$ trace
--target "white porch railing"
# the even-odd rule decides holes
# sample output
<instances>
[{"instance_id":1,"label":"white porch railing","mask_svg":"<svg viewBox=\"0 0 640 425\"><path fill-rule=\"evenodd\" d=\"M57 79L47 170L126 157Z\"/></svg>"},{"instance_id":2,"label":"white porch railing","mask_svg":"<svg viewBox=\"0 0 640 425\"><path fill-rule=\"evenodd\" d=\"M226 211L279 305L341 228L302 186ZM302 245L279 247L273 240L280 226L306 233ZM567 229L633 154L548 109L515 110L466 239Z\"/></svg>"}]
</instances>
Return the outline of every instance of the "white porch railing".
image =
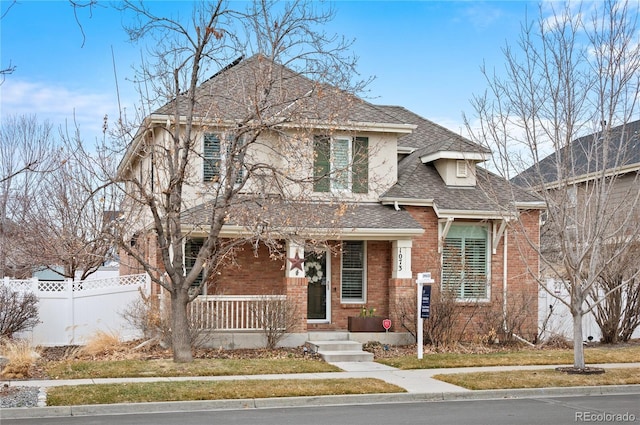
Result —
<instances>
[{"instance_id":1,"label":"white porch railing","mask_svg":"<svg viewBox=\"0 0 640 425\"><path fill-rule=\"evenodd\" d=\"M217 295L213 296L199 296L189 304L189 313L193 324L202 329L230 331L262 330L265 316L269 316L269 308L279 308L286 300L286 295L256 295L228 296Z\"/></svg>"}]
</instances>

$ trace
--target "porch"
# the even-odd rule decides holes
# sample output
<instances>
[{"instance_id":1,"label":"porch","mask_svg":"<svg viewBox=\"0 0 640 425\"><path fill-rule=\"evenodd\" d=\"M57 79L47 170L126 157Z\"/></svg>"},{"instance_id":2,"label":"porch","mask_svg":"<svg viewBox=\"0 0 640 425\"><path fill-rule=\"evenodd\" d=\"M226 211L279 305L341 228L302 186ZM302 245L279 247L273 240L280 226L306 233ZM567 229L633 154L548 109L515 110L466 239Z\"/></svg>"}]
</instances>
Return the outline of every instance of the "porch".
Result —
<instances>
[{"instance_id":1,"label":"porch","mask_svg":"<svg viewBox=\"0 0 640 425\"><path fill-rule=\"evenodd\" d=\"M265 346L264 326L275 326L268 322L279 316L286 307L286 295L213 295L211 296L198 296L189 306L189 313L195 325L204 332L210 333L206 346L226 349L243 348L260 348ZM285 335L278 345L292 347L301 346L308 342L319 341L348 341L360 343L375 341L392 345L405 345L414 343L413 337L409 333L399 332L350 332L342 330L330 331L311 331L298 329Z\"/></svg>"}]
</instances>

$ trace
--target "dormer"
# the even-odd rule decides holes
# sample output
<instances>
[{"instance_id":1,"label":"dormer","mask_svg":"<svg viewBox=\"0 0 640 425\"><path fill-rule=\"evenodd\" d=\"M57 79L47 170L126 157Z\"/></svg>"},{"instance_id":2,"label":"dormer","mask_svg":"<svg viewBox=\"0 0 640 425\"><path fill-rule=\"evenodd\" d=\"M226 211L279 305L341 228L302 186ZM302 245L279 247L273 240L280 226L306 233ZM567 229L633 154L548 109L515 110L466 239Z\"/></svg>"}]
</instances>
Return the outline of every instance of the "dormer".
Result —
<instances>
[{"instance_id":1,"label":"dormer","mask_svg":"<svg viewBox=\"0 0 640 425\"><path fill-rule=\"evenodd\" d=\"M489 154L485 152L466 152L444 151L440 151L424 155L420 157L423 164L433 163L439 174L447 186L462 187L476 187L476 167L477 163L486 161L489 157Z\"/></svg>"}]
</instances>

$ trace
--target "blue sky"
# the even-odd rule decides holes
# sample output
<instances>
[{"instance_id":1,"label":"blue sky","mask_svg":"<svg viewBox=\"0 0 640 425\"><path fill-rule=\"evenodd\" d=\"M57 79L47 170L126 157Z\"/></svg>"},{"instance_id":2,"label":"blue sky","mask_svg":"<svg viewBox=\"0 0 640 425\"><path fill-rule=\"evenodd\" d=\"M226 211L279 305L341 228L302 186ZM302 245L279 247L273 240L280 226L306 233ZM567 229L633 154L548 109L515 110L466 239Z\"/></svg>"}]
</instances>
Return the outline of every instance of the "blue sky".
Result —
<instances>
[{"instance_id":1,"label":"blue sky","mask_svg":"<svg viewBox=\"0 0 640 425\"><path fill-rule=\"evenodd\" d=\"M480 70L482 64L499 69L503 66L501 49L506 42L515 43L527 10L530 19L538 15L537 3L520 1L338 1L333 3L337 11L336 18L325 30L354 39L353 51L359 58L358 69L363 77L374 76L367 99L378 104L401 105L456 132L462 132L462 113L473 114L469 101L472 96L483 92L486 85ZM75 119L80 126L81 136L89 143L100 137L104 114L112 118L117 116L116 80L112 58L113 52L121 98L130 109L136 93L126 79L132 75L131 67L139 61L140 48L128 43L121 24L127 18L110 8L77 11L83 30L77 24L71 7L67 1L39 1L21 0L6 11L11 1L1 0L3 17L1 21L1 67L16 66L15 72L7 76L0 88L0 114L35 114L42 120L47 119L57 126ZM157 1L154 6L170 11L188 7L187 2Z\"/></svg>"}]
</instances>

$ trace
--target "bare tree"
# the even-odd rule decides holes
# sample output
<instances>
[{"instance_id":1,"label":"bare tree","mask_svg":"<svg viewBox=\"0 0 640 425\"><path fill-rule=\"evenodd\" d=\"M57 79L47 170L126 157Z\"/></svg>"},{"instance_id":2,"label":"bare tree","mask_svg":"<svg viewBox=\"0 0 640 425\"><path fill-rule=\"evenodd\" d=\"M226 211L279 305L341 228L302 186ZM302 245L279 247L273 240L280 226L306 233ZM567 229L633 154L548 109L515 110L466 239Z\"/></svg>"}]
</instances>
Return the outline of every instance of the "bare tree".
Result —
<instances>
[{"instance_id":1,"label":"bare tree","mask_svg":"<svg viewBox=\"0 0 640 425\"><path fill-rule=\"evenodd\" d=\"M32 259L27 256L21 256L18 249L23 243L24 235L28 228L23 225L26 217L33 207L34 201L42 183L42 175L54 169L58 164L52 154L56 150L51 124L47 122L40 123L35 116L24 116L4 116L0 130L0 276L10 273L15 276L29 275L33 266Z\"/></svg>"},{"instance_id":2,"label":"bare tree","mask_svg":"<svg viewBox=\"0 0 640 425\"><path fill-rule=\"evenodd\" d=\"M49 122L39 123L35 116L8 117L3 123L0 165L3 177L0 183L0 268L2 275L9 273L14 276L27 277L37 268L49 268L57 272L62 265L62 276L74 278L79 271L83 280L104 263L113 246L108 227L114 218L113 210L119 204L114 198L117 192L106 187L112 182L104 174L101 179L96 169L92 167L89 154L82 149L77 134L72 138L61 135L60 139L66 139L66 144L53 136Z\"/></svg>"},{"instance_id":3,"label":"bare tree","mask_svg":"<svg viewBox=\"0 0 640 425\"><path fill-rule=\"evenodd\" d=\"M89 164L98 161L85 161L89 154L85 152L77 156L78 151L72 152L75 146L67 144L60 154L65 158L59 167L42 176L41 188L33 201L34 204L25 218L25 225L29 228L22 251L42 267L51 269L66 278L79 278L83 280L95 272L114 254L110 226L119 217L116 209L119 204L116 198L117 192L109 187L110 183L104 175L102 179Z\"/></svg>"},{"instance_id":4,"label":"bare tree","mask_svg":"<svg viewBox=\"0 0 640 425\"><path fill-rule=\"evenodd\" d=\"M540 249L537 240L528 242L540 254L545 274L563 282L570 295L570 301L559 300L567 305L573 318L574 368L585 370L582 321L583 316L606 300L606 295L636 278L633 272L597 299L586 303L608 266L619 259L636 241L640 227L634 212L638 205L637 175L624 175L624 166L629 162L638 137L626 128L636 112L640 72L640 46L637 42L637 12L626 2L604 1L586 5L570 3L559 5L551 2L541 6L539 20L524 25L517 46L505 46L506 69L502 75L484 69L489 91L473 100L479 123L466 120L473 138L490 146L497 152L495 166L499 173L519 184L535 189L548 205L545 232L550 241ZM620 184L623 179L631 179L629 187ZM532 270L536 278L540 278L538 270ZM551 152L549 160L542 159Z\"/></svg>"},{"instance_id":5,"label":"bare tree","mask_svg":"<svg viewBox=\"0 0 640 425\"><path fill-rule=\"evenodd\" d=\"M350 43L324 34L322 27L334 14L310 1L301 0L288 3L261 1L252 3L246 11L229 9L224 1L199 4L187 20L157 16L142 3L124 2L124 8L139 17L139 22L127 30L133 41L147 41L151 47L146 57L156 61L142 64L138 76L143 100L140 110L146 118L135 134L129 135L126 124L119 130L127 146L132 138L139 151L129 149L120 166L118 179L127 189L125 223L144 222L157 245L158 263L149 260L147 249L137 242L141 237L125 229L118 235L122 250L142 265L154 282L162 286L171 296L172 347L175 362L192 361L187 305L199 294L199 286L231 259L235 249L248 243L268 245L275 256L282 248L282 239L295 236L301 218L320 217L319 207L295 204L306 196L313 181L327 179L326 173L313 177L299 170L312 170L314 161L312 127L321 118L327 124L339 121L359 100L351 95L360 85L351 83L356 59L346 54ZM194 252L191 269L186 269L184 245L192 235L187 224L197 227L203 243ZM222 228L231 221L244 229L232 239L223 237ZM194 164L204 164L207 184L195 183ZM222 128L223 138L201 142L207 133ZM345 212L344 208L336 208L321 218L329 222ZM211 143L212 158L204 153L200 143ZM185 195L196 192L199 204ZM165 105L149 114L157 104ZM281 233L284 228L290 229L288 236ZM288 85L293 78L301 84ZM233 59L251 56L247 61ZM206 80L216 70L215 77Z\"/></svg>"}]
</instances>

